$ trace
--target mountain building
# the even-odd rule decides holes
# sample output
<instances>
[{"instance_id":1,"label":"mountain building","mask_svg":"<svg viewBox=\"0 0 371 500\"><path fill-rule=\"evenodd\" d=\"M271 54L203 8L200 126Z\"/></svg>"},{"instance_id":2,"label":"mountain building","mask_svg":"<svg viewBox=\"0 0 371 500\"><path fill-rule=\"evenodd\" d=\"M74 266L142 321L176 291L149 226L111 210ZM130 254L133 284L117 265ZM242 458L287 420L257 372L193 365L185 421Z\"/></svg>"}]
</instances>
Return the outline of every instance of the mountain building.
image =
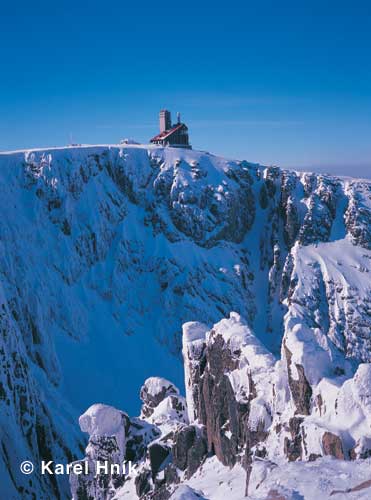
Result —
<instances>
[{"instance_id":1,"label":"mountain building","mask_svg":"<svg viewBox=\"0 0 371 500\"><path fill-rule=\"evenodd\" d=\"M150 140L151 143L160 145L165 146L178 147L192 149L191 145L189 143L188 127L183 123L181 121L180 117L180 113L177 114L177 124L171 124L171 115L170 111L166 110L161 110L159 115L160 133L151 139Z\"/></svg>"}]
</instances>

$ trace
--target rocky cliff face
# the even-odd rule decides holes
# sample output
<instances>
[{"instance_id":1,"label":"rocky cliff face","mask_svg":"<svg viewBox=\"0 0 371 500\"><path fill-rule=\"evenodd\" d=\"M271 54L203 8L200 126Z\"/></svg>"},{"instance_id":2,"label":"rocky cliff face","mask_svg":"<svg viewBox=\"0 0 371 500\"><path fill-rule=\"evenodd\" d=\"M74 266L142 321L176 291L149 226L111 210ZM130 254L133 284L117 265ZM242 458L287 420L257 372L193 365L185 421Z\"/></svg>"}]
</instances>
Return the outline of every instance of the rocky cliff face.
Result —
<instances>
[{"instance_id":1,"label":"rocky cliff face","mask_svg":"<svg viewBox=\"0 0 371 500\"><path fill-rule=\"evenodd\" d=\"M276 168L224 160L205 153L150 147L129 146L72 148L0 155L0 247L1 352L0 394L1 416L1 475L6 495L35 494L37 498L66 497L68 488L66 480L21 476L18 463L27 458L69 461L81 456L84 442L75 424L77 414L97 400L132 410L143 379L159 373L181 384L181 324L201 319L205 325L188 326L187 335L196 337L187 346L186 380L189 420L178 443L197 443L201 427L206 453L214 453L227 467L244 460L246 469L255 452L267 454L273 425L279 429L271 448L283 449L289 458L327 454L323 450L342 450L343 455L366 456L368 438L363 430L332 429L323 419L333 422L350 400L356 415L367 415L367 393L358 394L358 379L366 388L367 368L370 358L371 183L363 181L283 171ZM245 332L231 351L228 343L235 342L210 328L231 312L235 311L245 319ZM246 349L262 362L267 379L254 366L242 371ZM183 415L181 397L173 392L165 406ZM141 417L149 419L157 401L149 399ZM304 435L317 435L320 441L309 445ZM162 448L179 446L174 439L170 444L158 443ZM198 447L186 461L202 455Z\"/></svg>"},{"instance_id":2,"label":"rocky cliff face","mask_svg":"<svg viewBox=\"0 0 371 500\"><path fill-rule=\"evenodd\" d=\"M185 486L202 484L203 490L187 489L184 499L199 497L212 500L224 497L209 493L213 484L226 469L231 477L228 486L236 475L236 483L230 492L233 499L250 498L280 499L315 498L321 493L323 498L329 498L338 484L335 477L325 485L320 485L308 496L305 481L301 484L303 469L295 474L296 488L283 488L283 478L271 489L266 479L271 470L284 462L307 464L314 462L325 468L327 457L340 460L337 466L340 471L345 461L356 461L353 473L360 470L360 459L364 460L371 456L371 364L360 363L353 376L335 372L332 377L324 377L317 383L309 382L303 365L293 364L291 353L283 346L281 359L276 360L254 335L244 320L235 312L207 330L203 324L187 323L183 326L183 351L186 379L186 401L179 394L179 390L167 380L152 377L145 382L141 391L142 405L141 419L132 419L111 407L93 405L80 419L81 429L89 433L90 437L84 461L88 461L94 471L93 457L103 457L111 463L129 462L132 456L136 457L136 470L120 476L104 475L71 476L71 489L74 500L92 498L101 500L120 499L164 500L178 498ZM220 464L218 476L209 468L215 458ZM356 490L371 487L371 482L364 481L360 489L356 483ZM130 450L119 457L118 450L124 450L130 442ZM149 429L144 440L142 429Z\"/></svg>"},{"instance_id":3,"label":"rocky cliff face","mask_svg":"<svg viewBox=\"0 0 371 500\"><path fill-rule=\"evenodd\" d=\"M293 353L285 346L291 339L293 331L287 331L283 340L281 358L276 361L271 354L255 337L239 315L231 313L230 318L221 321L204 334L202 354L198 362L199 370L195 370L194 344L200 341L188 333L189 327L193 332L198 326L193 323L184 325L184 355L185 365L192 366L193 370L186 368L185 372L190 374L187 380L187 398L190 408L195 409L190 416L206 427L209 449L223 464L232 467L239 461L246 470L246 495L249 491L249 481L254 460L274 461L281 457L291 461L311 461L329 455L342 460L351 460L371 455L370 443L369 394L371 390L371 364L360 363L354 373L351 368L357 366L347 361L345 353L331 351L326 354L332 358L324 368L327 374L315 379L314 363L321 364L321 356L330 348L323 340L319 346L313 338L308 351L302 353L301 364L294 362ZM298 345L292 352L301 352Z\"/></svg>"}]
</instances>

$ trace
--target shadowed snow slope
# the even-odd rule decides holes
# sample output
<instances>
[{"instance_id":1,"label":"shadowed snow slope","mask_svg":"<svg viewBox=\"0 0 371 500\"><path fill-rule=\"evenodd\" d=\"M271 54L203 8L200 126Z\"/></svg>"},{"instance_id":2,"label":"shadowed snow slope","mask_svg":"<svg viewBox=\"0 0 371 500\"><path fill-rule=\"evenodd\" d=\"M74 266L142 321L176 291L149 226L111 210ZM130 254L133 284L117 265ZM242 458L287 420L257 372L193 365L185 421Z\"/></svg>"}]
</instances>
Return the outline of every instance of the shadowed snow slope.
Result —
<instances>
[{"instance_id":1,"label":"shadowed snow slope","mask_svg":"<svg viewBox=\"0 0 371 500\"><path fill-rule=\"evenodd\" d=\"M357 362L370 362L371 305L370 301L371 217L370 184L366 181L283 171L276 168L231 161L195 151L149 146L87 146L0 154L0 296L1 356L0 387L1 423L0 472L4 496L36 494L38 499L67 495L67 480L34 474L32 482L19 472L19 463L26 458L69 461L81 454L83 444L76 417L94 402L107 403L131 412L138 411L137 394L142 383L149 376L162 376L182 387L181 324L200 320L211 326L234 310L243 316L257 340L276 357L282 348L291 365L291 382L304 377L317 387L320 380L335 371L340 377L354 374ZM296 373L296 365L303 366L303 373Z\"/></svg>"}]
</instances>

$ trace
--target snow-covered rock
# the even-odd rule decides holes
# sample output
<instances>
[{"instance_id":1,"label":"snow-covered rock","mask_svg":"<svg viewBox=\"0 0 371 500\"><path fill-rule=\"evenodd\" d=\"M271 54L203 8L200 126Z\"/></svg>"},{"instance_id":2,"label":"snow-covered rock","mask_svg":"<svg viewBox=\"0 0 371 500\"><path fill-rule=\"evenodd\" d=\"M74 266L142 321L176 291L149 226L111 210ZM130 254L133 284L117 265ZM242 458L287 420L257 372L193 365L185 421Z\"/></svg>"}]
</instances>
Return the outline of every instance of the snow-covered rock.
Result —
<instances>
[{"instance_id":1,"label":"snow-covered rock","mask_svg":"<svg viewBox=\"0 0 371 500\"><path fill-rule=\"evenodd\" d=\"M149 377L144 383L141 389L140 393L140 397L142 401L142 407L141 414L143 418L149 418L153 413L155 408L164 400L170 396L175 396L176 398L179 394L179 389L166 379L159 377ZM169 405L169 400L165 405Z\"/></svg>"},{"instance_id":2,"label":"snow-covered rock","mask_svg":"<svg viewBox=\"0 0 371 500\"><path fill-rule=\"evenodd\" d=\"M197 417L197 410L199 403L200 393L200 361L202 358L205 346L205 339L208 328L206 325L196 322L188 322L183 325L183 354L185 374L185 378L186 396L189 422L193 422Z\"/></svg>"},{"instance_id":3,"label":"snow-covered rock","mask_svg":"<svg viewBox=\"0 0 371 500\"><path fill-rule=\"evenodd\" d=\"M183 326L183 349L187 394L187 399L192 409L193 419L206 426L209 451L213 450L219 459L226 465L233 465L245 448L246 425L254 440L265 433L272 421L271 411L273 398L272 378L274 373L275 358L253 334L246 322L236 312L231 312L229 319L224 319L205 332L204 325L189 323Z\"/></svg>"},{"instance_id":4,"label":"snow-covered rock","mask_svg":"<svg viewBox=\"0 0 371 500\"><path fill-rule=\"evenodd\" d=\"M93 404L79 419L79 424L82 431L89 434L89 443L88 448L89 450L90 442L100 438L107 438L115 441L115 443L119 452L118 459L122 461L125 456L126 446L126 440L125 429L128 425L129 421L127 414L112 407L101 404Z\"/></svg>"},{"instance_id":5,"label":"snow-covered rock","mask_svg":"<svg viewBox=\"0 0 371 500\"><path fill-rule=\"evenodd\" d=\"M171 422L178 421L184 423L188 423L188 415L186 403L186 399L180 396L176 395L171 395L166 397L162 400L154 410L152 415L147 419L154 424L159 425L165 424L167 422Z\"/></svg>"},{"instance_id":6,"label":"snow-covered rock","mask_svg":"<svg viewBox=\"0 0 371 500\"><path fill-rule=\"evenodd\" d=\"M188 399L192 406L193 423L188 424L187 402L170 381L154 377L146 380L141 391L151 402L151 414L146 420L130 419L122 412L103 405L93 405L80 419L81 428L91 434L84 461L100 456L117 461L117 448L109 442L110 455L106 453L106 435L129 436L139 426L151 422L156 425L142 442L139 453L135 451L138 441L134 432L130 455L121 455L121 460L136 456L138 472L135 477L110 477L104 481L93 477L77 478L72 475L71 482L74 499L78 500L77 490L100 500L105 500L112 497L123 500L137 497L141 499L198 498L216 500L223 497L212 486L217 477L221 491L230 491L231 498L241 499L246 495L254 499L295 499L306 490L307 484L318 469L313 463L320 463L327 471L346 470L325 484L315 477L309 491L313 499L316 491L328 498L337 491L341 492L344 484L343 477L351 475L365 480L354 485L354 491L362 491L356 498L365 498L363 491L371 487L362 461L371 456L370 416L371 372L370 364L361 363L354 374L333 372L332 377L310 378L305 382L308 388L307 401L300 403L300 378L308 367L306 356L312 356L311 351L300 353L302 365L295 365L300 377L290 382L291 370L287 354L283 348L282 359L276 359L262 344L239 314L232 312L228 317L208 328L204 324L188 323L183 326L183 346L185 375L189 377L187 385ZM304 464L295 469L287 468L286 462ZM338 466L329 464L328 457L338 462ZM173 400L182 405L174 411ZM286 474L285 480L272 479L279 478L281 474ZM346 461L355 463L351 466L344 466ZM299 413L297 407L302 407L306 411ZM229 480L223 485L224 474ZM348 362L343 354L343 363ZM337 353L337 364L341 354Z\"/></svg>"}]
</instances>

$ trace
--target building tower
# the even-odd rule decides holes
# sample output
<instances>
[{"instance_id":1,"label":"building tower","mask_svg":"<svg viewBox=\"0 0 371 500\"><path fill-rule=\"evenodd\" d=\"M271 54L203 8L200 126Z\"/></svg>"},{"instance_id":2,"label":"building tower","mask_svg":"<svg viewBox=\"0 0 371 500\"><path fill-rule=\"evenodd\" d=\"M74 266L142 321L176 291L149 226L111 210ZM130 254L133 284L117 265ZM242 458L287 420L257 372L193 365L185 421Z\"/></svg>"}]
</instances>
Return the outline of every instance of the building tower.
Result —
<instances>
[{"instance_id":1,"label":"building tower","mask_svg":"<svg viewBox=\"0 0 371 500\"><path fill-rule=\"evenodd\" d=\"M160 133L164 132L164 131L172 129L171 128L171 113L167 110L161 110L160 113L159 117L160 125Z\"/></svg>"},{"instance_id":2,"label":"building tower","mask_svg":"<svg viewBox=\"0 0 371 500\"><path fill-rule=\"evenodd\" d=\"M183 148L192 149L192 147L189 142L188 128L185 123L182 123L180 113L177 113L177 124L171 124L171 113L167 110L161 110L159 115L160 129L160 133L153 137L150 142L157 145Z\"/></svg>"}]
</instances>

